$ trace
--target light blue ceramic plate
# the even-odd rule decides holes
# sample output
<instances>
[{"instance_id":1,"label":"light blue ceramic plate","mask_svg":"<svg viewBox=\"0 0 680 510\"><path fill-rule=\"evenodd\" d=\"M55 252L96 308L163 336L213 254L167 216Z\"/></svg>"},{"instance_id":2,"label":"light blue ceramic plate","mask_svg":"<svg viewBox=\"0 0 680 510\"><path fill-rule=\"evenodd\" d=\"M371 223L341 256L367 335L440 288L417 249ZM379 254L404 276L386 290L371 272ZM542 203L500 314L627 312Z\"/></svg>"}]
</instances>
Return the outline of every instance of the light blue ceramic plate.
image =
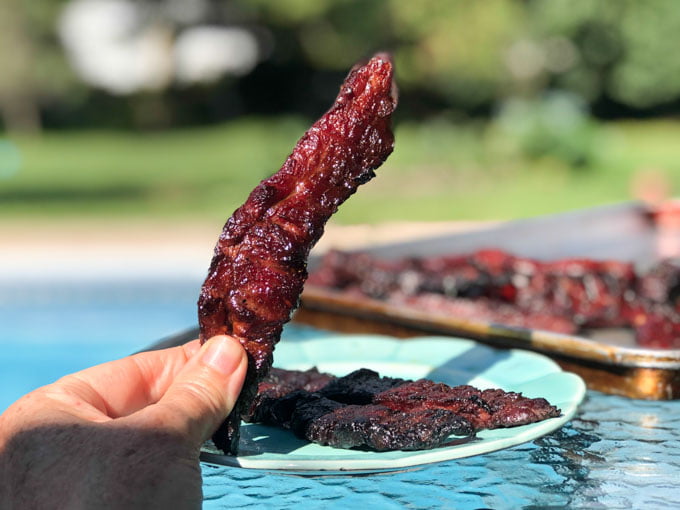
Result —
<instances>
[{"instance_id":1,"label":"light blue ceramic plate","mask_svg":"<svg viewBox=\"0 0 680 510\"><path fill-rule=\"evenodd\" d=\"M497 350L469 340L439 337L427 337L405 340L373 335L341 335L303 341L278 343L275 354L275 366L290 369L305 369L315 366L321 371L342 375L363 367L378 371L381 375L414 379L424 377L451 385L469 383L481 389L495 387L522 393L529 397L543 397L561 409L562 416L534 424L505 429L481 431L474 440L423 451L374 452L338 449L316 445L297 438L291 432L261 425L242 424L238 456L224 456L207 443L200 458L207 462L240 467L301 473L351 472L356 473L399 470L424 464L477 455L506 448L535 439L559 428L573 417L585 393L585 385L578 376L562 371L556 363L542 355L522 350Z\"/></svg>"}]
</instances>

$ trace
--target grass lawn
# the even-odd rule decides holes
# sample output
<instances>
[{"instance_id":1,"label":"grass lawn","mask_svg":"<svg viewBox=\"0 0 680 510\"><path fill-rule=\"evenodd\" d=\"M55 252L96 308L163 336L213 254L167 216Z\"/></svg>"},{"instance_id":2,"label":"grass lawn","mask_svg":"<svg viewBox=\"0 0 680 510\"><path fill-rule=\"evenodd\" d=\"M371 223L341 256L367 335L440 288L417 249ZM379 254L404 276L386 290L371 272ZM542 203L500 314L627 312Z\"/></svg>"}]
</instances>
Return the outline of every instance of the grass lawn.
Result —
<instances>
[{"instance_id":1,"label":"grass lawn","mask_svg":"<svg viewBox=\"0 0 680 510\"><path fill-rule=\"evenodd\" d=\"M244 119L220 126L159 133L98 132L69 132L47 133L37 138L0 138L0 218L33 220L84 218L130 219L143 217L153 219L224 220L260 180L279 168L308 123L298 118L260 119ZM342 207L335 220L344 223L368 223L405 220L506 219L533 216L631 199L631 180L637 172L657 171L666 174L677 194L680 186L680 123L657 121L598 125L596 129L592 162L588 167L575 169L555 158L527 159L484 127L402 123L397 127L395 152L370 183Z\"/></svg>"}]
</instances>

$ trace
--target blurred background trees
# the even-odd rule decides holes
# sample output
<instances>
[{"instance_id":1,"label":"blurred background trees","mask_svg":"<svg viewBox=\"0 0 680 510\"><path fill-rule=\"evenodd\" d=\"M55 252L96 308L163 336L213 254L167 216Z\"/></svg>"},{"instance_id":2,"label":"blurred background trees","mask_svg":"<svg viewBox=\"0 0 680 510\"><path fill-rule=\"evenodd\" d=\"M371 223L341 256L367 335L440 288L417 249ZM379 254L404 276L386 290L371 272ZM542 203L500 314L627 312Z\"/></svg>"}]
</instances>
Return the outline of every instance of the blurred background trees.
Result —
<instances>
[{"instance_id":1,"label":"blurred background trees","mask_svg":"<svg viewBox=\"0 0 680 510\"><path fill-rule=\"evenodd\" d=\"M6 0L0 7L0 60L3 64L0 87L4 128L29 130L81 126L156 127L211 123L247 113L301 112L316 116L336 91L338 80L354 62L382 48L394 52L402 93L401 115L412 119L446 115L485 117L497 112L505 100L519 98L540 101L546 91L562 90L600 119L677 113L680 106L680 59L669 58L680 44L680 11L673 0L638 2L632 0L571 2L567 0L539 1L499 0L472 2L461 0L424 0L418 3L395 0L159 0L63 0L43 3Z\"/></svg>"},{"instance_id":2,"label":"blurred background trees","mask_svg":"<svg viewBox=\"0 0 680 510\"><path fill-rule=\"evenodd\" d=\"M0 176L14 176L0 182L0 202L18 207L31 196L71 202L90 185L100 199L114 188L125 200L159 193L168 204L194 193L183 206L194 206L221 185L221 160L250 161L251 170L261 177L276 169L283 156L271 147L289 148L308 121L327 109L350 65L376 51L387 50L395 55L400 93L398 116L399 151L391 160L407 180L425 169L432 183L420 178L410 195L439 193L449 185L448 202L460 186L486 195L496 182L518 182L517 189L570 190L572 199L544 199L565 208L626 196L629 177L645 164L670 175L680 168L674 153L656 149L676 138L674 118L680 111L680 61L673 50L680 46L680 10L674 0L581 0L487 0L480 2L461 0L146 0L53 0L47 3L6 0L0 4L0 125L13 141L0 141ZM149 149L144 169L135 168L134 157L123 166L114 159L124 145L142 153L128 133L165 133L213 126L230 134L245 154L225 154L218 146L219 135L205 131L191 140L215 140L199 156L201 169L188 178L181 155L155 169L158 151ZM495 200L488 204L493 215L528 201L507 198L510 203ZM632 120L663 118L665 123L641 130ZM584 192L584 176L577 182L565 174L601 176ZM49 132L49 143L39 144L21 134ZM66 165L74 155L61 156L76 144L84 160ZM91 130L116 130L115 137L90 136ZM413 214L413 210L384 207L384 214ZM389 196L398 192L375 186L374 193ZM458 208L464 208L468 195L454 197ZM435 210L425 218L451 216ZM239 196L240 191L231 187L222 192ZM157 148L168 144L165 138L157 139ZM630 145L631 132L641 145ZM528 215L544 209L519 211Z\"/></svg>"}]
</instances>

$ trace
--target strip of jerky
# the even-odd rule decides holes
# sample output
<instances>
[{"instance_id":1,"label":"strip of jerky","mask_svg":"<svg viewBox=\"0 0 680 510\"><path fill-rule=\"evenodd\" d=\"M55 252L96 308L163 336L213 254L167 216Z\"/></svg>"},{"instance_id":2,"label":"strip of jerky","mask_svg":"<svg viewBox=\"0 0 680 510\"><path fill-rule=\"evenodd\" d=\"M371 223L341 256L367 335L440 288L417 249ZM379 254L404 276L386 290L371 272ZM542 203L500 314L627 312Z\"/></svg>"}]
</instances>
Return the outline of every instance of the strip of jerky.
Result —
<instances>
[{"instance_id":1,"label":"strip of jerky","mask_svg":"<svg viewBox=\"0 0 680 510\"><path fill-rule=\"evenodd\" d=\"M446 409L468 420L476 430L511 427L533 423L561 415L560 410L543 398L528 398L519 393L495 389L480 390L470 385L450 386L424 379L410 381L375 395L372 402L397 411L408 412L424 409Z\"/></svg>"},{"instance_id":2,"label":"strip of jerky","mask_svg":"<svg viewBox=\"0 0 680 510\"><path fill-rule=\"evenodd\" d=\"M350 71L333 106L300 139L281 169L256 187L245 202L228 220L218 241L208 274L197 300L201 341L218 334L229 334L238 338L248 352L249 368L244 387L235 408L213 438L217 447L228 453L236 453L239 436L240 415L249 408L260 380L269 372L273 359L273 351L284 325L297 305L307 275L306 263L309 252L322 234L326 221L359 186L372 178L375 170L393 150L394 139L391 130L391 115L396 106L396 88L393 82L393 65L388 55L378 54L365 64L357 66Z\"/></svg>"},{"instance_id":3,"label":"strip of jerky","mask_svg":"<svg viewBox=\"0 0 680 510\"><path fill-rule=\"evenodd\" d=\"M315 368L305 371L286 370L274 368L269 376L260 383L258 396L249 414L244 416L245 421L262 423L290 428L290 419L295 408L304 396L312 393L324 398L346 405L359 405L378 404L397 411L407 412L421 408L449 410L467 419L476 430L510 427L532 423L560 415L560 410L542 398L528 398L519 393L495 389L480 390L470 385L451 386L425 379L409 380L381 376L375 371L363 368L341 377L319 372Z\"/></svg>"},{"instance_id":4,"label":"strip of jerky","mask_svg":"<svg viewBox=\"0 0 680 510\"><path fill-rule=\"evenodd\" d=\"M345 405L320 396L316 402L312 393L310 401L297 406L291 418L291 430L298 436L319 444L340 448L361 448L376 451L415 450L423 450L435 448L445 443L451 435L470 437L474 432L470 422L450 410L435 408L423 408L403 412L380 405ZM335 404L327 407L322 404L326 402Z\"/></svg>"}]
</instances>

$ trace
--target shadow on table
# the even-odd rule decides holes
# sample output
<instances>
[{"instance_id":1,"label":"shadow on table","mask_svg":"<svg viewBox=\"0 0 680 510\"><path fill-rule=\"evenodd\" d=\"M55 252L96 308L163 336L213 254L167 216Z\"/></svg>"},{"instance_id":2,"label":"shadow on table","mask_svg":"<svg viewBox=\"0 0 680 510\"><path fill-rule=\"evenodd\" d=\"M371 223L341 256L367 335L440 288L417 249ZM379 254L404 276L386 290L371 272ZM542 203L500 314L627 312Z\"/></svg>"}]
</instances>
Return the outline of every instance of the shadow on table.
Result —
<instances>
[{"instance_id":1,"label":"shadow on table","mask_svg":"<svg viewBox=\"0 0 680 510\"><path fill-rule=\"evenodd\" d=\"M511 351L495 349L480 344L476 344L466 351L443 362L427 374L425 378L438 382L443 382L451 386L468 384L477 377L487 372L495 365L502 362L511 356Z\"/></svg>"}]
</instances>

